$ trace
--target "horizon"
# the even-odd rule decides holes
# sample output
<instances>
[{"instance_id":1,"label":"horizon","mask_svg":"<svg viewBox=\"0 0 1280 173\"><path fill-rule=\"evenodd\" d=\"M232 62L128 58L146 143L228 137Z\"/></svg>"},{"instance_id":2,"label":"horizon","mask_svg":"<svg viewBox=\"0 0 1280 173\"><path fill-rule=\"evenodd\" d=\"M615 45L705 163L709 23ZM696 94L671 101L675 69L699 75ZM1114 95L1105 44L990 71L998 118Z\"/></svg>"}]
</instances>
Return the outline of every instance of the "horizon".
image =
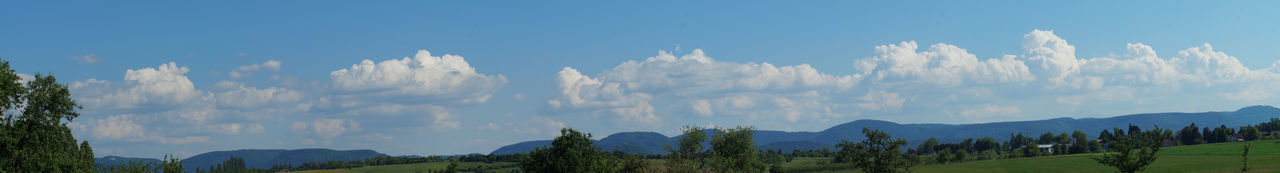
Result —
<instances>
[{"instance_id":1,"label":"horizon","mask_svg":"<svg viewBox=\"0 0 1280 173\"><path fill-rule=\"evenodd\" d=\"M0 56L25 78L36 74L53 75L69 87L82 115L68 124L76 139L89 141L97 155L153 158L172 153L184 159L201 153L242 149L298 149L371 150L390 155L455 155L459 153L488 153L508 144L554 138L560 128L569 127L593 134L653 132L673 137L682 126L752 126L764 130L813 132L856 120L880 120L903 124L968 124L1070 118L1101 118L1142 113L1231 111L1254 105L1274 105L1280 77L1280 59L1272 47L1280 42L1264 36L1280 30L1279 15L1266 9L1280 2L1228 2L1154 3L1139 2L1045 3L1010 1L913 3L907 2L791 2L776 4L757 2L513 2L494 4L479 2L334 2L330 1L210 2L95 2L59 3L22 1L1 4Z\"/></svg>"}]
</instances>

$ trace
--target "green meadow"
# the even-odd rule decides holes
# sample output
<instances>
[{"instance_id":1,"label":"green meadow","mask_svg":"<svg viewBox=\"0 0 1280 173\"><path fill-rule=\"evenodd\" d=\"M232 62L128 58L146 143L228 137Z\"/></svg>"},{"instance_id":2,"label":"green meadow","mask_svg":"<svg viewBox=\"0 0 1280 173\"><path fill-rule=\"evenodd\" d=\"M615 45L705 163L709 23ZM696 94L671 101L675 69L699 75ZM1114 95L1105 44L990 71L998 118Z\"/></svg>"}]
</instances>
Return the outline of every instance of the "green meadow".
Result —
<instances>
[{"instance_id":1,"label":"green meadow","mask_svg":"<svg viewBox=\"0 0 1280 173\"><path fill-rule=\"evenodd\" d=\"M1263 140L1261 141L1221 143L1186 146L1164 147L1158 154L1159 158L1144 171L1147 172L1239 172L1242 165L1241 151L1246 143L1254 144L1250 154L1250 172L1280 172L1280 140ZM1115 169L1099 164L1091 159L1102 154L1085 154L977 161L943 164L923 165L912 167L914 172L934 172L945 173L968 172L996 173L1003 172L1115 172ZM848 165L830 163L831 158L821 157L801 157L783 165L789 172L861 172ZM358 168L302 171L308 173L355 172L426 172L430 170L443 170L448 166L447 162L376 166ZM487 172L512 172L518 170L517 163L507 162L490 163L472 162L460 162L459 169L483 170ZM650 160L651 166L662 166L663 160ZM476 167L488 167L488 169L472 169Z\"/></svg>"}]
</instances>

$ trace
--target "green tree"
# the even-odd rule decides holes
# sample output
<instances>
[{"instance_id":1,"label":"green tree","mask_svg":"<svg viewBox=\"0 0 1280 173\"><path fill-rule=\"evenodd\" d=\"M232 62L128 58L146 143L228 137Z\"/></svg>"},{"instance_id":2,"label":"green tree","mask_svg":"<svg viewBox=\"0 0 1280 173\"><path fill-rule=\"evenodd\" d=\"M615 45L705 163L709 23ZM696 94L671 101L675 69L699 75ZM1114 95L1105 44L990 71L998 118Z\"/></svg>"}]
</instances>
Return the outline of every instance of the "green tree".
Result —
<instances>
[{"instance_id":1,"label":"green tree","mask_svg":"<svg viewBox=\"0 0 1280 173\"><path fill-rule=\"evenodd\" d=\"M634 155L628 154L623 156L622 167L620 172L625 173L636 173L645 172L648 163L638 155Z\"/></svg>"},{"instance_id":2,"label":"green tree","mask_svg":"<svg viewBox=\"0 0 1280 173\"><path fill-rule=\"evenodd\" d=\"M79 116L77 109L81 108L70 96L67 86L59 83L54 77L37 74L24 85L20 82L21 78L10 67L9 62L0 59L0 172L93 172L93 153L87 142L78 142L73 136L66 124Z\"/></svg>"},{"instance_id":3,"label":"green tree","mask_svg":"<svg viewBox=\"0 0 1280 173\"><path fill-rule=\"evenodd\" d=\"M1117 168L1121 172L1130 173L1143 170L1157 159L1156 154L1162 145L1165 136L1160 134L1163 131L1158 126L1151 131L1144 132L1140 131L1138 132L1130 131L1129 135L1123 137L1119 137L1115 140L1107 143L1113 147L1115 152L1106 154L1100 157L1090 158L1101 164ZM1137 129L1136 126L1130 126L1131 130Z\"/></svg>"},{"instance_id":4,"label":"green tree","mask_svg":"<svg viewBox=\"0 0 1280 173\"><path fill-rule=\"evenodd\" d=\"M1195 123L1191 123L1189 126L1185 127L1179 131L1178 136L1179 142L1185 145L1194 145L1204 143L1204 140L1201 133L1199 133L1199 127Z\"/></svg>"},{"instance_id":5,"label":"green tree","mask_svg":"<svg viewBox=\"0 0 1280 173\"><path fill-rule=\"evenodd\" d=\"M939 142L934 138L932 137L922 143L917 147L917 151L921 154L930 154L938 152L934 149L939 145Z\"/></svg>"},{"instance_id":6,"label":"green tree","mask_svg":"<svg viewBox=\"0 0 1280 173\"><path fill-rule=\"evenodd\" d=\"M616 172L616 159L609 156L599 148L594 145L590 134L585 134L569 128L565 128L561 130L561 135L554 139L550 148L540 147L531 152L527 158L522 160L520 165L523 172L540 173L545 172L549 173L556 172Z\"/></svg>"},{"instance_id":7,"label":"green tree","mask_svg":"<svg viewBox=\"0 0 1280 173\"><path fill-rule=\"evenodd\" d=\"M837 162L844 161L850 162L856 167L860 168L864 172L886 173L891 172L909 172L914 162L902 153L900 148L907 144L906 140L901 138L891 139L891 136L883 131L865 128L861 131L865 134L866 139L860 142L856 143L848 141L842 141L836 146L842 148L836 157Z\"/></svg>"},{"instance_id":8,"label":"green tree","mask_svg":"<svg viewBox=\"0 0 1280 173\"><path fill-rule=\"evenodd\" d=\"M716 133L713 136L710 143L712 147L710 154L711 158L714 162L718 172L763 172L766 166L757 158L755 145L753 139L754 127L748 127L740 126L732 129L716 129Z\"/></svg>"},{"instance_id":9,"label":"green tree","mask_svg":"<svg viewBox=\"0 0 1280 173\"><path fill-rule=\"evenodd\" d=\"M1248 171L1248 155L1251 148L1251 143L1247 143L1247 144L1243 146L1243 150L1242 154L1243 160L1243 166L1241 170L1243 172Z\"/></svg>"},{"instance_id":10,"label":"green tree","mask_svg":"<svg viewBox=\"0 0 1280 173\"><path fill-rule=\"evenodd\" d=\"M999 143L993 138L989 137L985 137L980 139L975 142L974 147L975 151L980 152L986 151L989 150L998 149L1000 148Z\"/></svg>"},{"instance_id":11,"label":"green tree","mask_svg":"<svg viewBox=\"0 0 1280 173\"><path fill-rule=\"evenodd\" d=\"M446 168L444 171L448 173L455 173L459 172L459 164L456 162L450 162L450 163Z\"/></svg>"},{"instance_id":12,"label":"green tree","mask_svg":"<svg viewBox=\"0 0 1280 173\"><path fill-rule=\"evenodd\" d=\"M678 148L674 148L668 145L664 147L670 154L667 158L667 170L670 172L700 172L704 166L705 153L703 143L707 140L705 128L696 126L685 126L682 130L683 136L678 139Z\"/></svg>"},{"instance_id":13,"label":"green tree","mask_svg":"<svg viewBox=\"0 0 1280 173\"><path fill-rule=\"evenodd\" d=\"M183 161L179 159L175 156L169 155L165 155L163 160L160 162L158 167L162 169L164 173L179 173L184 172L183 167Z\"/></svg>"}]
</instances>

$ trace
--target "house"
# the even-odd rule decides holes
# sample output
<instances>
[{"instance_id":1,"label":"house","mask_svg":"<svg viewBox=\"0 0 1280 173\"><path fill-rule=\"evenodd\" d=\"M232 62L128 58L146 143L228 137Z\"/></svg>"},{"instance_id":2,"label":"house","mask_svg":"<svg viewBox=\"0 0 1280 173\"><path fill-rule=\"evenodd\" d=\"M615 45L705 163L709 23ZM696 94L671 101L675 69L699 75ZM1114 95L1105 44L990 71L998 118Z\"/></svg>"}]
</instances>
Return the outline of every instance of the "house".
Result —
<instances>
[{"instance_id":1,"label":"house","mask_svg":"<svg viewBox=\"0 0 1280 173\"><path fill-rule=\"evenodd\" d=\"M1046 150L1051 153L1055 152L1053 150L1053 145L1051 144L1039 144L1038 146L1037 144L1037 148L1041 150Z\"/></svg>"}]
</instances>

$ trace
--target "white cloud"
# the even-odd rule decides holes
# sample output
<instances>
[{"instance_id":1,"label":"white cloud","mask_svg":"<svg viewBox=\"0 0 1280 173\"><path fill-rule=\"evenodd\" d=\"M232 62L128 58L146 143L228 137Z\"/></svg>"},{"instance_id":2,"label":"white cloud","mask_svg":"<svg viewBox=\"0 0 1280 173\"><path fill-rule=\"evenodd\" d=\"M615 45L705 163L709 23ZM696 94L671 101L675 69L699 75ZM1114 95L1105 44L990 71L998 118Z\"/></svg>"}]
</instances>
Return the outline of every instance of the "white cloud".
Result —
<instances>
[{"instance_id":1,"label":"white cloud","mask_svg":"<svg viewBox=\"0 0 1280 173\"><path fill-rule=\"evenodd\" d=\"M987 104L982 105L977 107L969 108L961 110L960 115L966 117L987 117L1010 116L1017 116L1022 112L1019 108L1015 106L1003 106Z\"/></svg>"},{"instance_id":2,"label":"white cloud","mask_svg":"<svg viewBox=\"0 0 1280 173\"><path fill-rule=\"evenodd\" d=\"M271 87L263 89L259 89L250 86L248 87L242 83L227 81L220 81L214 87L225 91L216 93L214 98L220 107L237 108L242 110L249 109L254 109L272 106L279 106L287 104L296 104L304 97L301 92L285 88L281 88Z\"/></svg>"},{"instance_id":3,"label":"white cloud","mask_svg":"<svg viewBox=\"0 0 1280 173\"><path fill-rule=\"evenodd\" d=\"M710 102L706 100L704 100L698 99L700 100L695 100L691 105L694 112L695 113L699 115L708 116L713 115L714 113L711 108Z\"/></svg>"},{"instance_id":4,"label":"white cloud","mask_svg":"<svg viewBox=\"0 0 1280 173\"><path fill-rule=\"evenodd\" d=\"M932 46L925 52L915 52L918 48L917 43L912 40L895 45L882 45L875 48L876 56L855 61L855 68L860 70L864 75L868 76L870 84L877 85L891 85L900 83L907 85L958 86L963 84L1018 83L1027 82L1036 79L1029 71L1029 69L1023 62L1012 57L994 58L980 61L976 56L957 46L939 43Z\"/></svg>"},{"instance_id":5,"label":"white cloud","mask_svg":"<svg viewBox=\"0 0 1280 173\"><path fill-rule=\"evenodd\" d=\"M616 116L621 123L633 123L656 124L660 118L653 114L653 109L648 103L650 96L642 93L626 93L619 83L605 83L581 74L576 69L565 67L557 74L556 79L559 85L558 98L548 101L548 105L553 109L564 110L578 110L597 115L607 114Z\"/></svg>"},{"instance_id":6,"label":"white cloud","mask_svg":"<svg viewBox=\"0 0 1280 173\"><path fill-rule=\"evenodd\" d=\"M228 74L231 78L236 79L253 76L251 72L258 71L266 70L273 71L280 71L281 66L281 62L277 60L269 60L261 64L256 64L241 66L229 72Z\"/></svg>"},{"instance_id":7,"label":"white cloud","mask_svg":"<svg viewBox=\"0 0 1280 173\"><path fill-rule=\"evenodd\" d=\"M501 75L489 75L477 73L473 67L460 56L447 54L443 56L437 57L424 50L420 50L413 58L406 57L398 60L388 60L376 63L370 60L365 60L348 68L334 71L330 73L331 87L340 92L378 97L395 97L401 99L470 103L483 103L499 88L507 82L506 78Z\"/></svg>"},{"instance_id":8,"label":"white cloud","mask_svg":"<svg viewBox=\"0 0 1280 173\"><path fill-rule=\"evenodd\" d=\"M133 115L129 115L119 115L111 116L106 119L100 119L95 121L92 129L95 138L102 139L124 140L129 141L140 141L146 139L146 136L143 127L132 120Z\"/></svg>"},{"instance_id":9,"label":"white cloud","mask_svg":"<svg viewBox=\"0 0 1280 173\"><path fill-rule=\"evenodd\" d=\"M661 50L657 56L648 58L643 61L628 61L601 73L597 79L587 76L573 68L566 67L557 74L558 97L548 101L548 106L554 109L571 112L584 112L595 115L605 114L612 115L622 124L655 124L663 118L655 115L654 99L671 100L681 100L685 103L693 103L692 107L682 107L693 110L694 114L705 115L725 113L742 115L743 110L757 108L757 98L770 99L777 97L788 97L808 93L824 93L847 92L863 77L859 75L832 75L819 72L810 65L778 66L768 63L738 63L717 61L708 56L700 48L679 57ZM804 111L826 111L818 106L803 104L793 104L805 108L768 106L775 110ZM664 103L663 107L674 106ZM823 99L818 96L810 99Z\"/></svg>"},{"instance_id":10,"label":"white cloud","mask_svg":"<svg viewBox=\"0 0 1280 173\"><path fill-rule=\"evenodd\" d=\"M352 120L344 119L337 119L321 118L319 119L315 119L309 122L303 121L295 121L290 125L290 129L298 133L309 135L313 135L322 138L326 141L328 141L333 138L341 135L349 131L359 131L359 124Z\"/></svg>"},{"instance_id":11,"label":"white cloud","mask_svg":"<svg viewBox=\"0 0 1280 173\"><path fill-rule=\"evenodd\" d=\"M488 124L480 126L477 127L477 130L488 131L496 131L502 129L495 123L490 122Z\"/></svg>"},{"instance_id":12,"label":"white cloud","mask_svg":"<svg viewBox=\"0 0 1280 173\"><path fill-rule=\"evenodd\" d=\"M74 82L69 86L77 96L76 100L89 108L124 109L137 108L141 105L157 104L162 105L178 105L201 99L202 93L194 88L194 84L184 75L190 70L185 67L178 67L175 62L165 63L156 68L145 68L126 71L124 83L110 83L106 81L91 79L84 81Z\"/></svg>"},{"instance_id":13,"label":"white cloud","mask_svg":"<svg viewBox=\"0 0 1280 173\"><path fill-rule=\"evenodd\" d=\"M1239 101L1258 101L1270 98L1270 93L1262 86L1255 85L1243 89L1236 92L1229 92L1217 94L1220 96L1228 100Z\"/></svg>"},{"instance_id":14,"label":"white cloud","mask_svg":"<svg viewBox=\"0 0 1280 173\"><path fill-rule=\"evenodd\" d=\"M90 63L90 64L99 62L102 60L97 55L93 53L90 53L85 55L79 56L72 56L73 59L80 62L85 63Z\"/></svg>"}]
</instances>

